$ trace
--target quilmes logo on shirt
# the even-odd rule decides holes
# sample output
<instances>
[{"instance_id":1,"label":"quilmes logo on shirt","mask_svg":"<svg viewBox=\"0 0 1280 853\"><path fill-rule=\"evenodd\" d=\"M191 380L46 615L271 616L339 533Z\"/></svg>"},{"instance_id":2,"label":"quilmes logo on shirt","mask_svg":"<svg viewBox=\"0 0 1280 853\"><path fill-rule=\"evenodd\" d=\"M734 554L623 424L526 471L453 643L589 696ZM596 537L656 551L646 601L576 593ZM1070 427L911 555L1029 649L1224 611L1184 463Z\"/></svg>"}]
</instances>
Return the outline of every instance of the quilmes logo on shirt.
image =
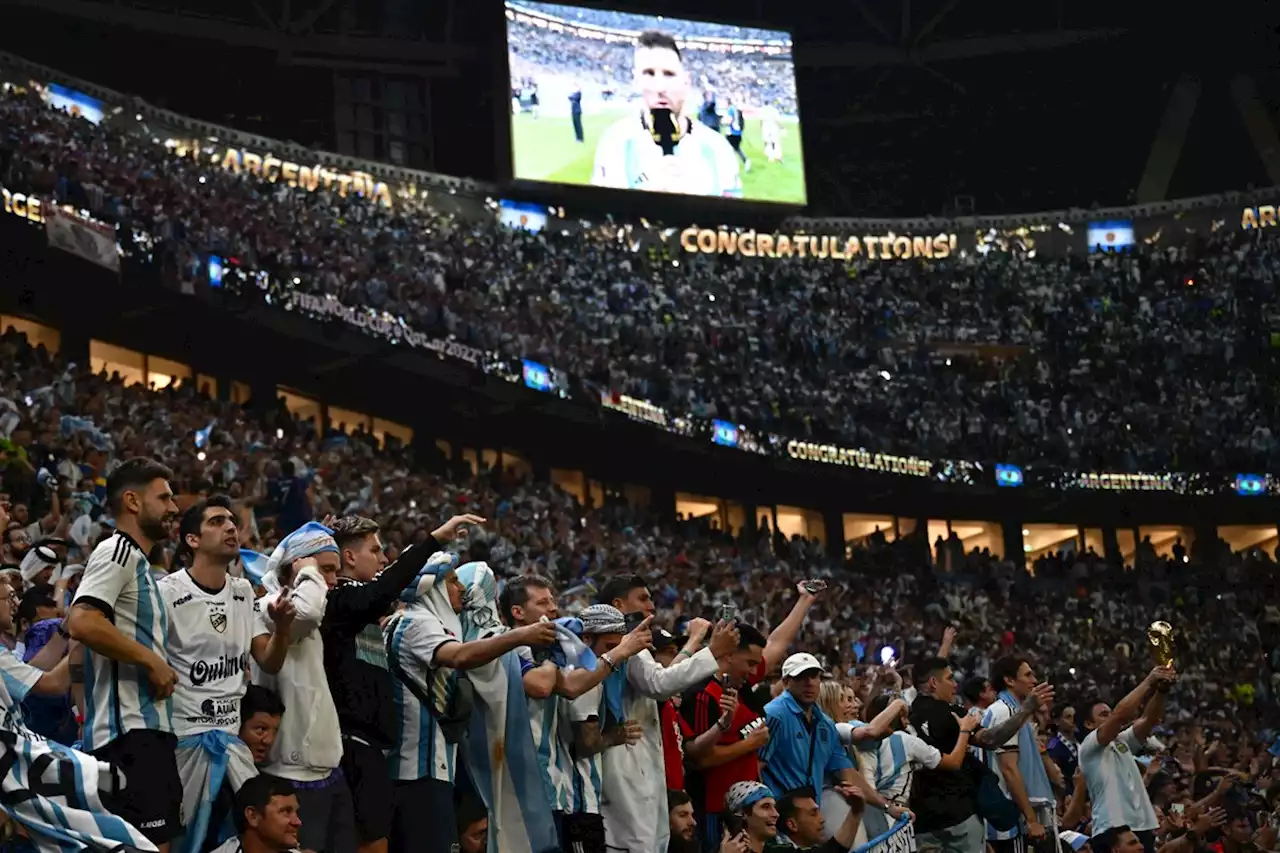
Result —
<instances>
[{"instance_id":1,"label":"quilmes logo on shirt","mask_svg":"<svg viewBox=\"0 0 1280 853\"><path fill-rule=\"evenodd\" d=\"M189 676L192 686L199 686L212 681L216 681L242 674L249 666L249 656L246 652L239 655L225 655L212 661L198 660L191 665Z\"/></svg>"}]
</instances>

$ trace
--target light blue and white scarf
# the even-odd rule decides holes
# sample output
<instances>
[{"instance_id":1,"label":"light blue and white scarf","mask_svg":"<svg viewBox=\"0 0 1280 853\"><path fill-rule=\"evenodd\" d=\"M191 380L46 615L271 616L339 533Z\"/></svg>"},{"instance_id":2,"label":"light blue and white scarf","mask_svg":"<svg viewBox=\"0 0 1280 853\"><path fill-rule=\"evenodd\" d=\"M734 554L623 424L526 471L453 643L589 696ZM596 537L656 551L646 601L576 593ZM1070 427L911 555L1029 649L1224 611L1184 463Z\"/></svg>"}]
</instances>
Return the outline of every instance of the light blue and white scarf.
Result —
<instances>
[{"instance_id":1,"label":"light blue and white scarf","mask_svg":"<svg viewBox=\"0 0 1280 853\"><path fill-rule=\"evenodd\" d=\"M177 756L178 770L184 793L185 830L178 849L182 853L199 853L209 831L214 801L226 780L234 793L244 782L257 774L249 748L238 738L222 730L212 730L179 738ZM235 834L234 826L228 814L222 826L218 827L217 842L221 843Z\"/></svg>"},{"instance_id":2,"label":"light blue and white scarf","mask_svg":"<svg viewBox=\"0 0 1280 853\"><path fill-rule=\"evenodd\" d=\"M1018 735L1018 765L1028 799L1033 803L1055 803L1055 796L1041 757L1033 726L1028 723L1020 727ZM1008 691L1002 691L997 698L1008 706L1012 715L1017 715L1021 702Z\"/></svg>"},{"instance_id":3,"label":"light blue and white scarf","mask_svg":"<svg viewBox=\"0 0 1280 853\"><path fill-rule=\"evenodd\" d=\"M464 673L474 687L475 705L464 756L473 783L490 813L488 853L539 853L560 849L553 816L546 800L528 718L519 657L513 650L495 661ZM498 616L496 580L488 564L472 562L457 568L457 577L464 587L463 610L459 615L464 643L487 638L506 631Z\"/></svg>"}]
</instances>

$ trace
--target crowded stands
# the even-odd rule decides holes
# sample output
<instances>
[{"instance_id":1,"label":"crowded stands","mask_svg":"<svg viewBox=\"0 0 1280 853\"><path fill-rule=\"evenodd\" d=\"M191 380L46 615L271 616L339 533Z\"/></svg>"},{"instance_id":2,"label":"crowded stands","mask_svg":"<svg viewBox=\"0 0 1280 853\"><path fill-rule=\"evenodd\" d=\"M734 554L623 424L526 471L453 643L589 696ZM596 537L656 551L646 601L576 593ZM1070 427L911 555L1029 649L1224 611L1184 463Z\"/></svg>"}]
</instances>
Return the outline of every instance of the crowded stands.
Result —
<instances>
[{"instance_id":1,"label":"crowded stands","mask_svg":"<svg viewBox=\"0 0 1280 853\"><path fill-rule=\"evenodd\" d=\"M154 389L68 362L7 329L0 338L1 559L12 594L0 604L8 797L0 803L18 843L44 850L97 849L340 853L420 850L507 853L816 850L1061 851L1200 853L1274 850L1280 633L1272 558L1209 544L1165 559L1146 549L1129 568L1087 552L1046 555L1029 567L918 532L889 542L879 535L844 553L752 523L734 531L615 498L584 503L547 481L291 415L283 400L217 401L182 379ZM991 252L931 262L834 266L657 257L596 229L535 235L440 211L418 196L391 207L264 183L176 154L137 128L91 123L52 110L30 91L10 86L1 103L0 184L67 203L118 225L126 253L168 258L190 278L210 251L268 272L273 283L396 314L423 332L448 335L502 359L532 358L582 380L686 412L801 436L907 453L1138 469L1201 468L1276 470L1275 406L1261 342L1278 263L1275 238L1260 230L1123 254L1059 258Z\"/></svg>"},{"instance_id":2,"label":"crowded stands","mask_svg":"<svg viewBox=\"0 0 1280 853\"><path fill-rule=\"evenodd\" d=\"M1086 470L1277 470L1276 401L1267 376L1267 306L1274 297L1277 262L1273 232L1224 232L1175 247L1140 247L1131 254L1057 258L997 252L933 262L813 264L798 258L758 264L720 256L660 264L610 228L533 234L508 229L489 217L470 219L432 207L429 198L398 198L393 209L323 193L304 193L173 154L148 135L81 121L44 105L34 94L10 90L5 97L0 179L7 188L50 195L120 224L123 238L162 252L184 276L195 277L206 253L235 258L286 287L334 295L348 305L387 312L426 334L447 336L506 359L531 359L603 389L650 401L671 413L718 418L791 437L929 458L1051 464ZM998 346L997 358L938 354L938 346Z\"/></svg>"}]
</instances>

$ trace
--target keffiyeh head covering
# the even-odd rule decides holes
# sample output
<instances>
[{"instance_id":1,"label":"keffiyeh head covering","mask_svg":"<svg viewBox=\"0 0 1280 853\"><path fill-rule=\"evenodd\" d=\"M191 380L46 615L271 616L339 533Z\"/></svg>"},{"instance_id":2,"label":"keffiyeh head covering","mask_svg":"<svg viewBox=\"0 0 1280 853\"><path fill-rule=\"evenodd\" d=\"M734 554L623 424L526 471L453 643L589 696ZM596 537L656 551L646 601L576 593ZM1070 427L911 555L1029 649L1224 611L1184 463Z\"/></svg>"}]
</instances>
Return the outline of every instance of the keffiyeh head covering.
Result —
<instances>
[{"instance_id":1,"label":"keffiyeh head covering","mask_svg":"<svg viewBox=\"0 0 1280 853\"><path fill-rule=\"evenodd\" d=\"M617 633L626 634L625 616L616 608L607 604L596 604L586 608L578 615L582 625L582 635L597 635Z\"/></svg>"},{"instance_id":2,"label":"keffiyeh head covering","mask_svg":"<svg viewBox=\"0 0 1280 853\"><path fill-rule=\"evenodd\" d=\"M56 553L48 546L40 545L29 548L20 565L21 574L26 585L31 586L38 575L47 568L57 568L59 561Z\"/></svg>"},{"instance_id":3,"label":"keffiyeh head covering","mask_svg":"<svg viewBox=\"0 0 1280 853\"><path fill-rule=\"evenodd\" d=\"M307 522L280 542L267 560L265 572L262 577L262 585L270 592L280 589L279 570L281 566L290 564L304 558L327 552L339 553L331 529L317 522Z\"/></svg>"},{"instance_id":4,"label":"keffiyeh head covering","mask_svg":"<svg viewBox=\"0 0 1280 853\"><path fill-rule=\"evenodd\" d=\"M738 813L747 811L757 802L774 796L770 788L759 782L753 781L737 782L730 787L725 796L725 805L726 811Z\"/></svg>"}]
</instances>

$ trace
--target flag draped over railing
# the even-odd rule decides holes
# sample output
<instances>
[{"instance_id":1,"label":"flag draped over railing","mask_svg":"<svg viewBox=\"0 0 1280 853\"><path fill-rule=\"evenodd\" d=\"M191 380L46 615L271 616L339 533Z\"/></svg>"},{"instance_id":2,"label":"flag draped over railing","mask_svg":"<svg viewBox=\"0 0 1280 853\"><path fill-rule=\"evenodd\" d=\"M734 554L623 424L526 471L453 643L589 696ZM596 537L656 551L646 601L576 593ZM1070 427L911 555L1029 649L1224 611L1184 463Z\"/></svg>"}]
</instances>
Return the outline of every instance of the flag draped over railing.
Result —
<instances>
[{"instance_id":1,"label":"flag draped over railing","mask_svg":"<svg viewBox=\"0 0 1280 853\"><path fill-rule=\"evenodd\" d=\"M68 853L85 850L106 851L127 850L156 851L156 847L133 826L109 812L102 801L100 788L112 789L114 782L110 766L86 754L47 740L27 730L10 716L0 728L0 810L23 828L23 832L40 853Z\"/></svg>"}]
</instances>

